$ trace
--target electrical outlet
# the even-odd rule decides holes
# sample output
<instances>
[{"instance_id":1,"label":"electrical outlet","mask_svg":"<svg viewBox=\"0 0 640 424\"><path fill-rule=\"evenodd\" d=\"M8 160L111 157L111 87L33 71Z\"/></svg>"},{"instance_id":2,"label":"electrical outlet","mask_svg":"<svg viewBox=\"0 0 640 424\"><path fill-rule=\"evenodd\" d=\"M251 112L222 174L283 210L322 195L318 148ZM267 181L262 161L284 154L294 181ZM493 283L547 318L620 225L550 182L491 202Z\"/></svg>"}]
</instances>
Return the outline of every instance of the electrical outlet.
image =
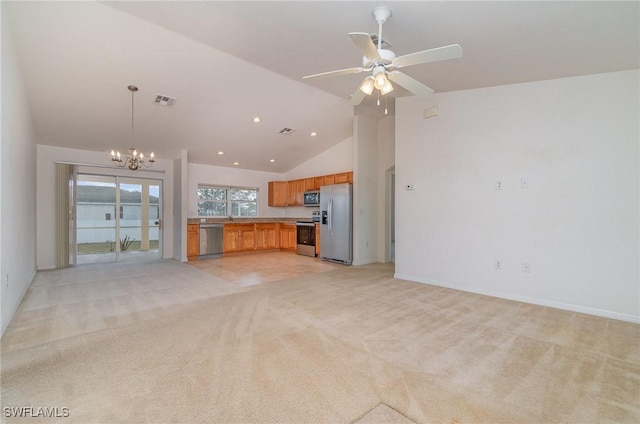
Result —
<instances>
[{"instance_id":1,"label":"electrical outlet","mask_svg":"<svg viewBox=\"0 0 640 424\"><path fill-rule=\"evenodd\" d=\"M531 264L528 262L522 262L522 272L525 273L531 273Z\"/></svg>"},{"instance_id":2,"label":"electrical outlet","mask_svg":"<svg viewBox=\"0 0 640 424\"><path fill-rule=\"evenodd\" d=\"M498 259L497 258L494 262L494 268L497 270L501 270L502 268L502 261Z\"/></svg>"},{"instance_id":3,"label":"electrical outlet","mask_svg":"<svg viewBox=\"0 0 640 424\"><path fill-rule=\"evenodd\" d=\"M496 180L495 185L495 189L498 190L502 190L503 188L503 181L501 180Z\"/></svg>"},{"instance_id":4,"label":"electrical outlet","mask_svg":"<svg viewBox=\"0 0 640 424\"><path fill-rule=\"evenodd\" d=\"M407 192L408 191L413 191L415 188L414 184L406 184L405 188Z\"/></svg>"},{"instance_id":5,"label":"electrical outlet","mask_svg":"<svg viewBox=\"0 0 640 424\"><path fill-rule=\"evenodd\" d=\"M524 189L528 189L529 187L529 181L528 177L521 177L521 188Z\"/></svg>"}]
</instances>

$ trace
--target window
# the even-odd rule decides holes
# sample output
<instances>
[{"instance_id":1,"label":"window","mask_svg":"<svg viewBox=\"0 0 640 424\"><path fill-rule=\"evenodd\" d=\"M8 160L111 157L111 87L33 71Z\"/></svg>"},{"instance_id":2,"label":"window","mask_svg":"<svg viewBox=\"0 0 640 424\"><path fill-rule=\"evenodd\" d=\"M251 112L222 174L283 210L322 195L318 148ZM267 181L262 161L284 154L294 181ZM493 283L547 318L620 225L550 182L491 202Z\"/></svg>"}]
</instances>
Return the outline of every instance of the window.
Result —
<instances>
[{"instance_id":1,"label":"window","mask_svg":"<svg viewBox=\"0 0 640 424\"><path fill-rule=\"evenodd\" d=\"M257 206L258 189L254 188L232 187L223 187L200 185L198 187L198 216L204 217L211 216L258 216Z\"/></svg>"}]
</instances>

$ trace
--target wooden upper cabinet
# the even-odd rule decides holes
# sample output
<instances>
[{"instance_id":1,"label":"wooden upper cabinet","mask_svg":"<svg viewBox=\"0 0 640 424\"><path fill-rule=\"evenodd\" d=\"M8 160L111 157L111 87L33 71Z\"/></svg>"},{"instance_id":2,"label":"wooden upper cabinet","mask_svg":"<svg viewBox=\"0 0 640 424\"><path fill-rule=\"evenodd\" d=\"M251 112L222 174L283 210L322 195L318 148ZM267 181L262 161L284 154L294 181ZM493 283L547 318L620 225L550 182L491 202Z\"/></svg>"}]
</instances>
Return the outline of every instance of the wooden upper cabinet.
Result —
<instances>
[{"instance_id":1,"label":"wooden upper cabinet","mask_svg":"<svg viewBox=\"0 0 640 424\"><path fill-rule=\"evenodd\" d=\"M272 207L291 206L304 206L303 197L305 191L314 190L320 190L321 186L344 183L349 183L353 184L353 171L340 173L288 181L272 181L268 183L268 206Z\"/></svg>"},{"instance_id":2,"label":"wooden upper cabinet","mask_svg":"<svg viewBox=\"0 0 640 424\"><path fill-rule=\"evenodd\" d=\"M298 206L303 206L303 197L305 189L305 179L301 179L299 180L295 180L296 186L296 190L295 205Z\"/></svg>"},{"instance_id":3,"label":"wooden upper cabinet","mask_svg":"<svg viewBox=\"0 0 640 424\"><path fill-rule=\"evenodd\" d=\"M289 188L289 181L272 181L268 183L268 206L275 207L288 206L289 202L289 196L288 198Z\"/></svg>"},{"instance_id":4,"label":"wooden upper cabinet","mask_svg":"<svg viewBox=\"0 0 640 424\"><path fill-rule=\"evenodd\" d=\"M312 177L310 178L306 178L305 181L305 191L312 190L319 190L320 185L316 185L316 178Z\"/></svg>"},{"instance_id":5,"label":"wooden upper cabinet","mask_svg":"<svg viewBox=\"0 0 640 424\"><path fill-rule=\"evenodd\" d=\"M295 206L296 204L296 181L292 180L293 181L288 181L288 198L287 205L290 206Z\"/></svg>"},{"instance_id":6,"label":"wooden upper cabinet","mask_svg":"<svg viewBox=\"0 0 640 424\"><path fill-rule=\"evenodd\" d=\"M335 174L335 184L348 183L349 181L348 172L343 172L345 173L341 173Z\"/></svg>"},{"instance_id":7,"label":"wooden upper cabinet","mask_svg":"<svg viewBox=\"0 0 640 424\"><path fill-rule=\"evenodd\" d=\"M303 179L301 180L297 180L289 181L289 194L288 199L289 197L288 203L287 201L288 206L303 206L303 201L305 186L305 180Z\"/></svg>"},{"instance_id":8,"label":"wooden upper cabinet","mask_svg":"<svg viewBox=\"0 0 640 424\"><path fill-rule=\"evenodd\" d=\"M324 184L322 185L330 185L335 184L335 175L331 174L333 175L325 175L324 178Z\"/></svg>"},{"instance_id":9,"label":"wooden upper cabinet","mask_svg":"<svg viewBox=\"0 0 640 424\"><path fill-rule=\"evenodd\" d=\"M288 181L288 197L287 206L303 206L303 196L305 189L305 179L301 179L297 180Z\"/></svg>"}]
</instances>

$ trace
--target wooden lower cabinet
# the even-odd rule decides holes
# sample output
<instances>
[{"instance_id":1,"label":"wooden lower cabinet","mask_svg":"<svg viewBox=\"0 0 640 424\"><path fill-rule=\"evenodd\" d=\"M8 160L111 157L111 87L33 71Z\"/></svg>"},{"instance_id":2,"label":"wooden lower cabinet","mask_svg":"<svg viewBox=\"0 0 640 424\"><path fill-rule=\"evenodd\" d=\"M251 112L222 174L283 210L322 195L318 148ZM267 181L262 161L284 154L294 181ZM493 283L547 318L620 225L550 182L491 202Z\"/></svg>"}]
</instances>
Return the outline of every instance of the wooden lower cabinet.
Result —
<instances>
[{"instance_id":1,"label":"wooden lower cabinet","mask_svg":"<svg viewBox=\"0 0 640 424\"><path fill-rule=\"evenodd\" d=\"M278 249L292 251L296 251L296 224L272 222L254 223L249 224L231 223L224 224L224 253L230 253L256 251Z\"/></svg>"},{"instance_id":2,"label":"wooden lower cabinet","mask_svg":"<svg viewBox=\"0 0 640 424\"><path fill-rule=\"evenodd\" d=\"M224 247L223 252L226 253L248 251L255 250L255 224L224 224Z\"/></svg>"},{"instance_id":3,"label":"wooden lower cabinet","mask_svg":"<svg viewBox=\"0 0 640 424\"><path fill-rule=\"evenodd\" d=\"M199 224L187 224L187 256L188 260L193 260L198 258L199 254Z\"/></svg>"},{"instance_id":4,"label":"wooden lower cabinet","mask_svg":"<svg viewBox=\"0 0 640 424\"><path fill-rule=\"evenodd\" d=\"M296 224L284 224L280 224L280 249L285 250L296 251Z\"/></svg>"},{"instance_id":5,"label":"wooden lower cabinet","mask_svg":"<svg viewBox=\"0 0 640 424\"><path fill-rule=\"evenodd\" d=\"M275 249L279 247L279 237L278 230L279 224L275 223L255 223L255 250L264 250Z\"/></svg>"}]
</instances>

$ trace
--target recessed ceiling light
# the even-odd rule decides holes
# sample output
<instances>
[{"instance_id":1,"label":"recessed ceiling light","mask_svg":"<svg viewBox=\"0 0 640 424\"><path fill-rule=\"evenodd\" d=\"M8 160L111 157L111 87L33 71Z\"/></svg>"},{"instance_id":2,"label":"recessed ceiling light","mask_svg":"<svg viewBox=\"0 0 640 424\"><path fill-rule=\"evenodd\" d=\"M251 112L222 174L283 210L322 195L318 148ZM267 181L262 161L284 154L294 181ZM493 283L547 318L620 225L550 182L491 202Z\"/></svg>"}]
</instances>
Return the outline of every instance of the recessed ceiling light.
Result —
<instances>
[{"instance_id":1,"label":"recessed ceiling light","mask_svg":"<svg viewBox=\"0 0 640 424\"><path fill-rule=\"evenodd\" d=\"M259 117L254 117L252 120L253 123L257 123L256 124L261 122L263 120Z\"/></svg>"},{"instance_id":2,"label":"recessed ceiling light","mask_svg":"<svg viewBox=\"0 0 640 424\"><path fill-rule=\"evenodd\" d=\"M275 162L275 159L270 159L271 164L272 163Z\"/></svg>"},{"instance_id":3,"label":"recessed ceiling light","mask_svg":"<svg viewBox=\"0 0 640 424\"><path fill-rule=\"evenodd\" d=\"M233 165L238 166L239 164L239 162L234 162Z\"/></svg>"},{"instance_id":4,"label":"recessed ceiling light","mask_svg":"<svg viewBox=\"0 0 640 424\"><path fill-rule=\"evenodd\" d=\"M224 152L222 151L218 151L217 154L220 155L224 155Z\"/></svg>"},{"instance_id":5,"label":"recessed ceiling light","mask_svg":"<svg viewBox=\"0 0 640 424\"><path fill-rule=\"evenodd\" d=\"M317 132L312 132L311 131L310 136L314 137L318 135Z\"/></svg>"}]
</instances>

